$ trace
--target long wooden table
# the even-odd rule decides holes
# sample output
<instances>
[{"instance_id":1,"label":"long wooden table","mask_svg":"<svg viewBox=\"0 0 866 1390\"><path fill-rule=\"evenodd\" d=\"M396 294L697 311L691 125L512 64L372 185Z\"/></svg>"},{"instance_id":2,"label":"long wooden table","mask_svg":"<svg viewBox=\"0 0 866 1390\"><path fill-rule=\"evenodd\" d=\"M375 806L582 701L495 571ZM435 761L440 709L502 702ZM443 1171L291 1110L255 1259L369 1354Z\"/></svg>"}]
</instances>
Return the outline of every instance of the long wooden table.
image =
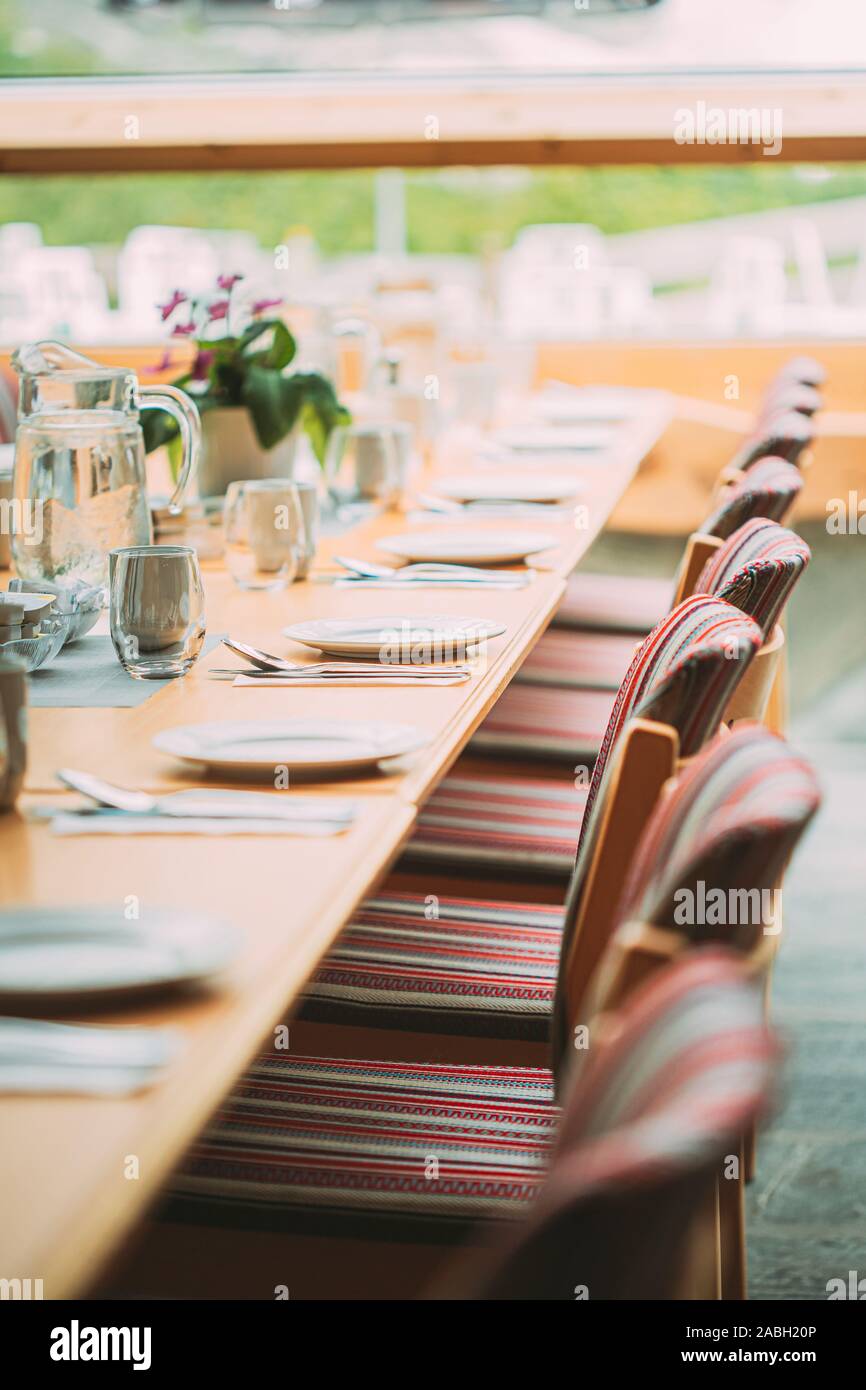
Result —
<instances>
[{"instance_id":1,"label":"long wooden table","mask_svg":"<svg viewBox=\"0 0 866 1390\"><path fill-rule=\"evenodd\" d=\"M61 764L85 768L126 785L158 790L200 783L202 777L152 749L150 740L160 729L201 720L286 718L388 719L420 726L430 738L424 749L380 774L342 781L299 783L285 793L302 799L335 793L356 800L359 814L347 834L322 840L281 837L55 837L49 828L11 812L0 823L0 902L4 904L120 904L135 894L144 921L149 907L168 905L211 913L241 928L245 947L219 988L94 1020L114 1024L157 1023L177 1029L184 1046L155 1087L124 1099L25 1096L0 1098L0 1278L42 1278L45 1298L61 1298L86 1292L274 1024L280 1019L357 904L384 876L412 829L418 806L447 770L545 628L563 593L566 577L582 557L667 422L658 403L621 430L616 446L602 460L579 465L585 511L577 528L569 520L546 523L557 544L541 558L534 583L518 591L420 590L411 600L413 612L472 614L502 620L507 632L490 642L482 665L463 686L424 688L240 688L207 677L209 667L234 664L223 646L212 652L183 680L171 682L135 709L33 709L30 713L30 764L23 804L70 801L53 776ZM208 626L297 658L316 659L278 635L283 625L311 617L400 614L407 598L395 590L349 590L311 581L277 594L242 594L220 570L206 571ZM326 568L334 550L373 560L377 538L406 528L406 518L388 512L321 547L316 566ZM138 1178L127 1177L129 1156L137 1157Z\"/></svg>"}]
</instances>

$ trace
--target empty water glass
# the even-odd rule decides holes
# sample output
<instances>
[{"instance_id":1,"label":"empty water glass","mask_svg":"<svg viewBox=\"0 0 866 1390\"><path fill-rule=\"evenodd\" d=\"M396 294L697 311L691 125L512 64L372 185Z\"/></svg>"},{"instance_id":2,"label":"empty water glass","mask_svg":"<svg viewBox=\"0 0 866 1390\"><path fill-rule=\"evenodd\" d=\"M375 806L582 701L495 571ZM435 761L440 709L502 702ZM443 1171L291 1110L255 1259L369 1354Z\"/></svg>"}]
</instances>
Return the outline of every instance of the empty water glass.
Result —
<instances>
[{"instance_id":1,"label":"empty water glass","mask_svg":"<svg viewBox=\"0 0 866 1390\"><path fill-rule=\"evenodd\" d=\"M335 428L330 435L325 462L325 473L330 493L336 501L377 500L390 507L400 495L401 480L400 453L397 436L398 427L389 422L384 424L361 424Z\"/></svg>"},{"instance_id":2,"label":"empty water glass","mask_svg":"<svg viewBox=\"0 0 866 1390\"><path fill-rule=\"evenodd\" d=\"M226 493L224 516L227 568L240 589L280 591L296 578L306 556L308 538L304 512L297 484L280 478L231 482Z\"/></svg>"},{"instance_id":3,"label":"empty water glass","mask_svg":"<svg viewBox=\"0 0 866 1390\"><path fill-rule=\"evenodd\" d=\"M129 674L138 679L163 679L185 674L199 657L205 634L204 595L198 557L194 549L183 546L137 546L111 550L109 558L110 608L110 632L119 660Z\"/></svg>"}]
</instances>

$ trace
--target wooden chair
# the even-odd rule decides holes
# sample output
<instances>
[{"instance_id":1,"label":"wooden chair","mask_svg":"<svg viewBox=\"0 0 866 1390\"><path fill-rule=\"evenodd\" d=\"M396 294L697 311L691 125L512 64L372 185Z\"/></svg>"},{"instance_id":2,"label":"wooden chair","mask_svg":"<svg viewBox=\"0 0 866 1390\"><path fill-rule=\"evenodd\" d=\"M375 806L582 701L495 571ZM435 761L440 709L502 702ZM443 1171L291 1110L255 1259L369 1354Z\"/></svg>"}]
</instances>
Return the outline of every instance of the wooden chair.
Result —
<instances>
[{"instance_id":1,"label":"wooden chair","mask_svg":"<svg viewBox=\"0 0 866 1390\"><path fill-rule=\"evenodd\" d=\"M611 915L616 905L605 865L596 863L596 844L625 861L677 756L690 757L716 730L734 691L760 646L760 631L751 620L719 600L696 595L680 605L643 645L616 700L587 793L572 880L564 911L546 904L517 902L498 895L479 900L450 897L433 880L417 893L381 893L363 905L308 983L294 1027L301 1049L344 1056L350 1046L369 1056L522 1063L545 1057L564 920L567 928L578 911L591 912L597 925ZM615 827L613 837L601 834L609 822Z\"/></svg>"},{"instance_id":2,"label":"wooden chair","mask_svg":"<svg viewBox=\"0 0 866 1390\"><path fill-rule=\"evenodd\" d=\"M551 1203L543 1195L552 1139L559 1155L594 1127L579 1120L593 1112L583 1062L597 1068L597 1043L615 1046L630 1010L644 1008L647 991L667 989L671 969L695 970L707 947L699 932L671 921L678 894L708 872L719 872L728 888L774 880L818 802L812 772L758 725L723 734L689 761L656 808L631 860L621 868L622 904L591 982L574 981L575 955L563 977L577 1006L565 1022L569 1042L585 1019L591 1047L566 1047L558 1060L562 1115L551 1099L551 1073L542 1068L484 1068L266 1055L241 1084L173 1183L174 1198L145 1241L143 1259L115 1281L112 1293L270 1298L278 1285L296 1296L407 1296L449 1265L449 1241L478 1241L478 1231L514 1222L538 1192L547 1230L552 1211L562 1211L560 1184ZM703 1247L702 1276L713 1282L677 1286L678 1293L708 1294L720 1268L725 1293L737 1293L731 1261L736 1205L722 1188L719 1208L713 1198L712 1242L724 1236L723 1261ZM605 1171L604 1193L616 1192L617 1165L603 1169L585 1151L569 1165L572 1199L598 1190L599 1171ZM765 1036L760 991L754 988L723 1012L727 1034L744 1027L752 1039ZM754 922L729 940L736 953L731 980L762 970ZM729 1125L704 1178L717 1178L719 1158L730 1154L754 1116L728 1108ZM586 1259L604 1259L603 1205L588 1207ZM670 1194L705 1216L710 1196L705 1186ZM610 1293L638 1288L617 1258L610 1267ZM697 1151L687 1109L680 1111L683 1151ZM613 1228L633 1201L635 1182L627 1181ZM623 1226L610 1248L627 1255ZM622 1075L646 1065L645 1047ZM560 1224L559 1250L572 1225ZM703 1103L695 1127L707 1119ZM576 1103L574 1086L587 1086ZM608 822L605 839L618 830Z\"/></svg>"},{"instance_id":3,"label":"wooden chair","mask_svg":"<svg viewBox=\"0 0 866 1390\"><path fill-rule=\"evenodd\" d=\"M543 636L529 658L472 739L470 750L518 759L546 757L572 765L582 760L591 760L605 723L605 697L600 687L605 667L604 650L610 648L610 666L604 679L615 686L627 670L628 640L621 635L555 633ZM696 591L724 597L760 621L764 609L775 603L779 611L810 554L805 544L770 518L753 517L723 539L716 565L709 564L709 548L717 537L699 532L689 539L675 582L675 602ZM593 687L583 686L583 649L590 644L594 664Z\"/></svg>"},{"instance_id":4,"label":"wooden chair","mask_svg":"<svg viewBox=\"0 0 866 1390\"><path fill-rule=\"evenodd\" d=\"M95 1292L96 1297L208 1299L473 1297L490 1298L686 1298L719 1296L712 1254L695 1267L693 1246L706 1238L704 1213L714 1194L719 1168L744 1128L765 1112L775 1078L777 1050L763 1020L759 993L745 982L738 959L722 950L705 948L673 962L592 1025L590 1044L571 1069L561 1109L542 1096L543 1077L525 1074L522 1093L506 1104L496 1100L499 1075L479 1076L463 1103L446 1089L421 1091L414 1103L420 1117L455 1112L459 1153L473 1155L466 1166L448 1160L449 1143L431 1129L430 1146L440 1149L441 1169L432 1173L432 1155L410 1139L414 1186L425 1216L414 1211L408 1175L398 1181L399 1202L388 1212L367 1185L362 1210L352 1210L344 1189L329 1203L330 1175L349 1158L338 1156L330 1170L323 1151L292 1171L298 1182L283 1187L291 1212L260 1187L258 1204L250 1199L212 1224L176 1220L177 1202L139 1232L136 1246ZM697 1057L709 1100L696 1109L693 1089L682 1084L683 1060ZM331 1076L318 1084L337 1111L347 1102ZM375 1084L356 1080L356 1101L376 1103ZM354 1113L359 1156L366 1147L358 1107ZM396 1147L401 1147L399 1095L394 1098ZM205 1177L202 1205L219 1214L219 1202L207 1198ZM465 1138L469 1115L475 1122L475 1137ZM636 1073L643 1082L638 1091L628 1083Z\"/></svg>"},{"instance_id":5,"label":"wooden chair","mask_svg":"<svg viewBox=\"0 0 866 1390\"><path fill-rule=\"evenodd\" d=\"M790 371L783 367L768 387L755 418L754 430L719 476L715 491L736 480L740 474L755 467L766 458L773 457L800 467L808 465L813 429L811 421L822 403L813 382L824 377L819 363L803 358L794 360ZM661 616L669 600L664 581L578 571L570 577L568 591L552 624L580 630L631 631L644 635ZM797 374L807 372L808 380ZM769 512L777 520L785 519Z\"/></svg>"},{"instance_id":6,"label":"wooden chair","mask_svg":"<svg viewBox=\"0 0 866 1390\"><path fill-rule=\"evenodd\" d=\"M681 954L710 939L732 946L740 953L745 972L758 984L765 1002L770 973L781 937L780 887L784 868L821 801L812 767L791 753L784 741L755 724L746 724L708 744L663 790L634 855L619 910L621 921L587 986L585 972L573 983L574 1012L592 1017L619 1006L649 975ZM736 1177L720 1183L717 1196L722 1297L744 1297L746 1272L742 1186L749 1176L748 1149L754 1143L754 1130L750 1127L740 1139ZM721 891L729 907L718 922L691 920L682 906ZM747 921L732 921L730 907L748 901ZM767 894L772 894L773 912L766 921Z\"/></svg>"}]
</instances>

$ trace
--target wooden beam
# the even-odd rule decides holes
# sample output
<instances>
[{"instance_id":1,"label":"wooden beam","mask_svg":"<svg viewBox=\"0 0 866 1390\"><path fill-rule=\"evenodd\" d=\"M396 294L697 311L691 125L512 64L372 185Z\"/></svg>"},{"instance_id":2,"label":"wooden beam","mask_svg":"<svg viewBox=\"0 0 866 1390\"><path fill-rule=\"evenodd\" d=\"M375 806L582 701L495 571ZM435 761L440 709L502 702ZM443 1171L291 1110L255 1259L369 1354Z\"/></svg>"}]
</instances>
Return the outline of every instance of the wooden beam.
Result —
<instances>
[{"instance_id":1,"label":"wooden beam","mask_svg":"<svg viewBox=\"0 0 866 1390\"><path fill-rule=\"evenodd\" d=\"M686 164L766 162L761 144L676 143L678 112L696 107L780 111L782 139L776 161L866 160L866 78L862 73L808 74L719 75L602 75L568 74L432 77L423 73L396 77L252 75L169 78L10 79L0 83L0 170L9 173L38 173L377 167L437 167L456 164Z\"/></svg>"}]
</instances>

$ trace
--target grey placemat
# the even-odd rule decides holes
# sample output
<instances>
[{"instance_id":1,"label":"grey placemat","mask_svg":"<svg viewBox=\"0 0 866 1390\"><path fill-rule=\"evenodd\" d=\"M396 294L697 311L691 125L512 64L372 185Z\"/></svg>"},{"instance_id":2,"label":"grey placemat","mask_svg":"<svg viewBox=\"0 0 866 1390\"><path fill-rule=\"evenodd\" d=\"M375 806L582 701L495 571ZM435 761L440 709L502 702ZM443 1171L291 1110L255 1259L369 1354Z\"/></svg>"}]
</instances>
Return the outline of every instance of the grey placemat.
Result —
<instances>
[{"instance_id":1,"label":"grey placemat","mask_svg":"<svg viewBox=\"0 0 866 1390\"><path fill-rule=\"evenodd\" d=\"M120 665L110 636L90 634L63 650L51 665L30 675L28 696L30 707L134 707L142 703L164 686L166 682L159 680L137 680L129 676ZM221 639L221 633L206 635L202 655L213 649Z\"/></svg>"}]
</instances>

